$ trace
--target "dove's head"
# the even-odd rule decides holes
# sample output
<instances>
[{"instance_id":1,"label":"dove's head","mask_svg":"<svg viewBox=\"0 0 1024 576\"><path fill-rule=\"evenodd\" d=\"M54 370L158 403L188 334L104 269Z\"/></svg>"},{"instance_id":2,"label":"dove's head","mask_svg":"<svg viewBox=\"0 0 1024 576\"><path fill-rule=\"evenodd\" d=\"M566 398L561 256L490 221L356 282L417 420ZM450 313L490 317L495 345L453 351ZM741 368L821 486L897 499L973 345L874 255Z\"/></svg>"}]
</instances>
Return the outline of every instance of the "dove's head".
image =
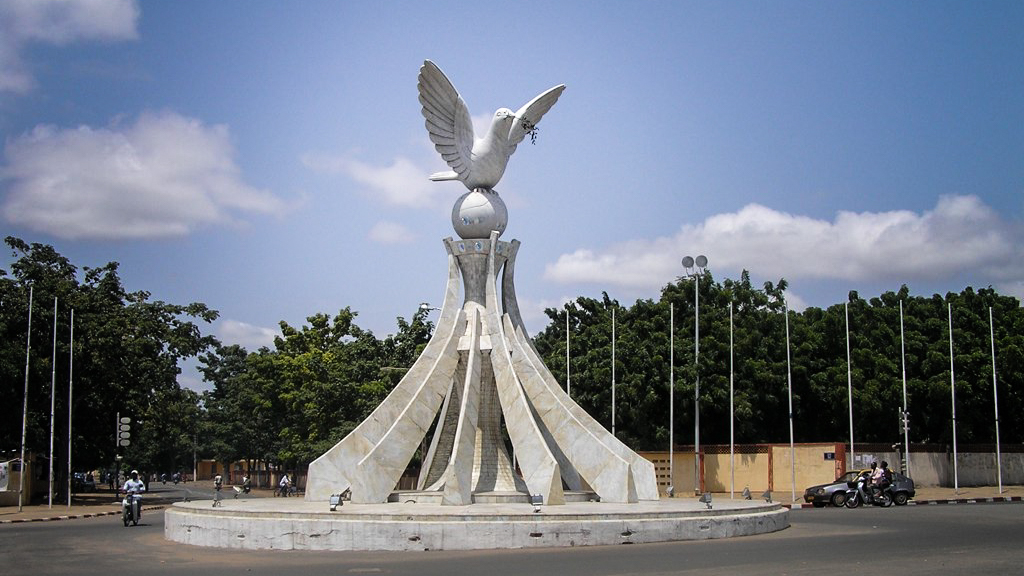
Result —
<instances>
[{"instance_id":1,"label":"dove's head","mask_svg":"<svg viewBox=\"0 0 1024 576\"><path fill-rule=\"evenodd\" d=\"M515 113L511 110L507 108L500 108L495 113L492 122L492 128L502 128L506 130L511 126L515 119Z\"/></svg>"}]
</instances>

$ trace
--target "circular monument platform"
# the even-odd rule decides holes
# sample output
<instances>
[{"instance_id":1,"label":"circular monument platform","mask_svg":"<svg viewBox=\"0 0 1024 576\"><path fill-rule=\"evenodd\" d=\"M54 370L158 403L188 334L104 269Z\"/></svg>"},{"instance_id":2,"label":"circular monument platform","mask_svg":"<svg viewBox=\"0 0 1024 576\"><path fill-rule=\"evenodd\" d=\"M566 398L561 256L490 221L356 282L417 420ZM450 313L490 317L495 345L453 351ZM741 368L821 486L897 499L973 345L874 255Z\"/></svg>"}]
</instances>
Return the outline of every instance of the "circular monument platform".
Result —
<instances>
[{"instance_id":1,"label":"circular monument platform","mask_svg":"<svg viewBox=\"0 0 1024 576\"><path fill-rule=\"evenodd\" d=\"M577 502L556 506L538 506L516 503L473 504L462 507L425 503L354 504L347 502L332 512L327 502L308 502L298 499L223 500L216 508L210 500L174 504L165 512L165 537L171 541L202 546L249 549L320 550L457 550L556 547L641 543L725 538L773 532L789 527L789 510L779 504L738 500L715 501L711 509L694 499L671 499L630 504Z\"/></svg>"}]
</instances>

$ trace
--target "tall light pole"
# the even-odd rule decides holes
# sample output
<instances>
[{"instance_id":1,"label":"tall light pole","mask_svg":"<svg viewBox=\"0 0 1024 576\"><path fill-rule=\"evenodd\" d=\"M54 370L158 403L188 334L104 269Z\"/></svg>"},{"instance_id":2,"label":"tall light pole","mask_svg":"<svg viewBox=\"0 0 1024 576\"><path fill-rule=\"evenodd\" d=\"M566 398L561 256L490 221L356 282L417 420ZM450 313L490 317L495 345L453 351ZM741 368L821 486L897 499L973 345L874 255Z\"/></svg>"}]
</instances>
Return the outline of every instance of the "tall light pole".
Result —
<instances>
[{"instance_id":1,"label":"tall light pole","mask_svg":"<svg viewBox=\"0 0 1024 576\"><path fill-rule=\"evenodd\" d=\"M695 384L694 427L694 448L695 462L694 467L695 483L694 490L697 495L702 492L700 482L700 442L699 411L700 387L699 358L699 277L705 272L708 261L707 256L699 255L695 259L689 256L684 257L681 262L685 270L685 275L695 280L695 358L694 362L696 375Z\"/></svg>"},{"instance_id":2,"label":"tall light pole","mask_svg":"<svg viewBox=\"0 0 1024 576\"><path fill-rule=\"evenodd\" d=\"M26 348L25 376L24 383L24 397L23 420L21 445L19 483L19 512L23 511L24 489L24 477L26 472L25 451L27 424L29 379L30 350L32 315L33 291L34 286L30 286L28 313L28 324Z\"/></svg>"},{"instance_id":3,"label":"tall light pole","mask_svg":"<svg viewBox=\"0 0 1024 576\"><path fill-rule=\"evenodd\" d=\"M951 385L952 426L953 438L953 453L954 483L955 493L959 494L958 483L958 467L956 427L955 380L954 365L953 336L951 302L947 303L948 308L949 330L950 363L951 373L950 377Z\"/></svg>"},{"instance_id":4,"label":"tall light pole","mask_svg":"<svg viewBox=\"0 0 1024 576\"><path fill-rule=\"evenodd\" d=\"M1003 493L1002 483L1001 466L1000 436L999 431L999 417L995 351L994 326L992 312L992 308L989 306L992 369L993 393L994 402L995 418L996 451L997 469L999 493Z\"/></svg>"},{"instance_id":5,"label":"tall light pole","mask_svg":"<svg viewBox=\"0 0 1024 576\"><path fill-rule=\"evenodd\" d=\"M669 394L670 405L669 414L670 425L669 452L669 495L672 496L674 492L674 382L674 303L670 303L670 371Z\"/></svg>"},{"instance_id":6,"label":"tall light pole","mask_svg":"<svg viewBox=\"0 0 1024 576\"><path fill-rule=\"evenodd\" d=\"M51 401L50 424L49 451L49 470L48 493L48 508L52 510L53 493L54 489L53 484L53 455L54 433L55 407L55 391L57 330L58 298L54 297L53 335L52 359L51 364L52 369L51 376Z\"/></svg>"},{"instance_id":7,"label":"tall light pole","mask_svg":"<svg viewBox=\"0 0 1024 576\"><path fill-rule=\"evenodd\" d=\"M900 322L901 344L901 360L903 395L903 411L902 415L904 436L904 452L905 472L907 476L912 476L910 467L909 450L909 421L907 409L907 396L906 375L905 352L904 324L903 315L903 301L900 299Z\"/></svg>"},{"instance_id":8,"label":"tall light pole","mask_svg":"<svg viewBox=\"0 0 1024 576\"><path fill-rule=\"evenodd\" d=\"M850 436L851 468L856 469L857 467L855 459L854 436L854 427L852 401L852 372L850 346L850 339L848 302L844 302L844 306L846 329L846 345L847 361L848 383L849 432Z\"/></svg>"},{"instance_id":9,"label":"tall light pole","mask_svg":"<svg viewBox=\"0 0 1024 576\"><path fill-rule=\"evenodd\" d=\"M730 488L731 498L735 498L735 478L734 455L734 358L733 325L733 303L730 301L730 399Z\"/></svg>"},{"instance_id":10,"label":"tall light pole","mask_svg":"<svg viewBox=\"0 0 1024 576\"><path fill-rule=\"evenodd\" d=\"M571 397L571 387L570 364L570 346L569 348L570 340L570 309L568 303L566 305L566 392L567 396Z\"/></svg>"},{"instance_id":11,"label":"tall light pole","mask_svg":"<svg viewBox=\"0 0 1024 576\"><path fill-rule=\"evenodd\" d=\"M73 379L73 363L74 309L72 308L70 314L69 369L68 398L68 446L67 465L68 475L67 498L67 507L71 508L72 468L72 433Z\"/></svg>"},{"instance_id":12,"label":"tall light pole","mask_svg":"<svg viewBox=\"0 0 1024 576\"><path fill-rule=\"evenodd\" d=\"M612 398L611 431L613 436L615 436L616 426L616 381L615 374L616 352L616 322L615 307L613 304L612 309L612 351L611 374Z\"/></svg>"},{"instance_id":13,"label":"tall light pole","mask_svg":"<svg viewBox=\"0 0 1024 576\"><path fill-rule=\"evenodd\" d=\"M794 417L792 403L792 387L789 330L788 311L788 303L784 298L786 335L787 375L788 404L789 410L789 425L791 456L791 461L792 501L796 502L795 463L794 428Z\"/></svg>"}]
</instances>

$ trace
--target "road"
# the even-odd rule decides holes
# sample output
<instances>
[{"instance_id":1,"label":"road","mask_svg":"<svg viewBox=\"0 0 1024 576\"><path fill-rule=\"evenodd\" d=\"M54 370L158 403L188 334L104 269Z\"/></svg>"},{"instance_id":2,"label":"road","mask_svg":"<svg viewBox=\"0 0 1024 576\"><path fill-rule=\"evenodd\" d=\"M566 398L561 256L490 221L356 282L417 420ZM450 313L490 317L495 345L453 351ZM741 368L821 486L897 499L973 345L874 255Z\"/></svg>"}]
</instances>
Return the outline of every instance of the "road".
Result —
<instances>
[{"instance_id":1,"label":"road","mask_svg":"<svg viewBox=\"0 0 1024 576\"><path fill-rule=\"evenodd\" d=\"M140 526L123 528L118 517L108 517L0 526L0 565L5 575L73 574L192 574L199 573L307 576L322 574L396 574L439 575L468 574L534 576L549 574L571 576L692 574L753 575L849 574L877 568L893 574L947 574L998 575L1024 573L1024 503L987 504L915 506L884 509L804 509L791 512L791 528L778 533L726 540L556 549L460 552L327 552L222 550L174 544L163 539L163 512L155 511L144 515Z\"/></svg>"}]
</instances>

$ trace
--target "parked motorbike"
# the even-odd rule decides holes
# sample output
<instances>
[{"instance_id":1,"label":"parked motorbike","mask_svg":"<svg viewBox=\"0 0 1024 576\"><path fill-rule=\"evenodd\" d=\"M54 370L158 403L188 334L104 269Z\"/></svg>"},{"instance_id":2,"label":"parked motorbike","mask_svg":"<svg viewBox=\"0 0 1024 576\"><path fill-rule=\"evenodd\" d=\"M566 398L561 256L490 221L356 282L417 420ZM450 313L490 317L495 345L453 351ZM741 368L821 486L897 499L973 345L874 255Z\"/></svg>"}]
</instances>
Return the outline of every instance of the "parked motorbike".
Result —
<instances>
[{"instance_id":1,"label":"parked motorbike","mask_svg":"<svg viewBox=\"0 0 1024 576\"><path fill-rule=\"evenodd\" d=\"M864 473L855 481L848 483L849 487L845 504L846 508L856 508L864 504L869 504L877 506L888 507L893 504L893 497L891 485L882 490L868 486L869 473Z\"/></svg>"},{"instance_id":2,"label":"parked motorbike","mask_svg":"<svg viewBox=\"0 0 1024 576\"><path fill-rule=\"evenodd\" d=\"M136 527L141 517L141 498L133 492L128 492L122 502L122 514L124 527L128 527L129 523Z\"/></svg>"}]
</instances>

